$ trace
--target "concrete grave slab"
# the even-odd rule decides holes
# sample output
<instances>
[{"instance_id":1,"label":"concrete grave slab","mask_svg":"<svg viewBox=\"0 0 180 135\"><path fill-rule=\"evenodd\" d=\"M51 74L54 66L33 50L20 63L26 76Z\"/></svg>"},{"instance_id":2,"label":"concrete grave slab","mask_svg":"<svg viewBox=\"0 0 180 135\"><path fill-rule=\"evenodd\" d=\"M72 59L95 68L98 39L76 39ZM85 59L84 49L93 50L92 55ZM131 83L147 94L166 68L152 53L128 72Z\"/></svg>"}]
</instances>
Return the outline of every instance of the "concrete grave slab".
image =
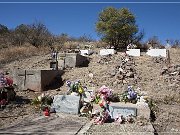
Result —
<instances>
[{"instance_id":1,"label":"concrete grave slab","mask_svg":"<svg viewBox=\"0 0 180 135\"><path fill-rule=\"evenodd\" d=\"M100 54L101 56L105 55L114 54L115 52L115 50L113 49L102 49L100 50Z\"/></svg>"},{"instance_id":2,"label":"concrete grave slab","mask_svg":"<svg viewBox=\"0 0 180 135\"><path fill-rule=\"evenodd\" d=\"M80 50L80 52L82 56L89 55L94 51L90 50Z\"/></svg>"},{"instance_id":3,"label":"concrete grave slab","mask_svg":"<svg viewBox=\"0 0 180 135\"><path fill-rule=\"evenodd\" d=\"M130 56L140 56L140 49L129 49L125 52Z\"/></svg>"},{"instance_id":4,"label":"concrete grave slab","mask_svg":"<svg viewBox=\"0 0 180 135\"><path fill-rule=\"evenodd\" d=\"M73 114L79 114L80 104L80 96L70 95L55 95L53 101L52 108L54 108L56 112L66 113Z\"/></svg>"},{"instance_id":5,"label":"concrete grave slab","mask_svg":"<svg viewBox=\"0 0 180 135\"><path fill-rule=\"evenodd\" d=\"M150 56L158 57L159 56L166 57L166 49L149 49L146 54Z\"/></svg>"},{"instance_id":6,"label":"concrete grave slab","mask_svg":"<svg viewBox=\"0 0 180 135\"><path fill-rule=\"evenodd\" d=\"M112 105L109 107L110 113L111 118L115 118L120 115L123 115L125 117L130 116L128 115L137 116L137 108L127 107L125 107L113 106Z\"/></svg>"},{"instance_id":7,"label":"concrete grave slab","mask_svg":"<svg viewBox=\"0 0 180 135\"><path fill-rule=\"evenodd\" d=\"M61 70L28 70L16 69L12 71L12 72L14 83L18 85L18 89L20 90L24 90L29 89L36 91L40 91L47 90L53 82L54 80L55 82L56 77L59 77L63 74L63 71ZM59 80L59 81L60 82L62 80ZM59 79L61 78L57 78Z\"/></svg>"},{"instance_id":8,"label":"concrete grave slab","mask_svg":"<svg viewBox=\"0 0 180 135\"><path fill-rule=\"evenodd\" d=\"M143 117L147 119L151 118L150 117L150 110L148 106L138 106L140 105L129 103L120 102L116 103L110 103L110 114L111 112L113 119L114 117L117 113L121 113L127 116L127 115L132 114L139 117Z\"/></svg>"},{"instance_id":9,"label":"concrete grave slab","mask_svg":"<svg viewBox=\"0 0 180 135\"><path fill-rule=\"evenodd\" d=\"M4 128L0 128L0 134L7 135L7 134L12 135L21 135L25 134L34 135L74 135L78 133L78 132L86 122L86 121L84 118L80 118L77 116L68 115L64 114L52 114L48 117L42 116L40 116L33 118L26 117L28 118L26 118L22 121L18 123L15 123Z\"/></svg>"},{"instance_id":10,"label":"concrete grave slab","mask_svg":"<svg viewBox=\"0 0 180 135\"><path fill-rule=\"evenodd\" d=\"M58 59L59 67L64 68L70 67L71 68L78 67L82 67L86 66L84 67L88 66L89 62L88 58L77 53L59 53L58 55Z\"/></svg>"}]
</instances>

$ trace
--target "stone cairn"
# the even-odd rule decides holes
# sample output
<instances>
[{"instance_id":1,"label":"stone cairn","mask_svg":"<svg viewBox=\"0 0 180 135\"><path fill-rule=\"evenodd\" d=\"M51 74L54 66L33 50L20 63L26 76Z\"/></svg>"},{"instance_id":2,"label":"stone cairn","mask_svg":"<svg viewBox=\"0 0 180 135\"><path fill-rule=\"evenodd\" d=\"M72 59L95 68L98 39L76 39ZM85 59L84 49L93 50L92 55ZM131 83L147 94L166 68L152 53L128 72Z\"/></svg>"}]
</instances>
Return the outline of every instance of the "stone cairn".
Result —
<instances>
[{"instance_id":1,"label":"stone cairn","mask_svg":"<svg viewBox=\"0 0 180 135\"><path fill-rule=\"evenodd\" d=\"M98 63L107 65L108 66L109 66L106 73L103 73L103 75L101 75L106 77L106 85L111 87L112 88L121 88L125 85L133 85L137 84L139 77L137 75L135 67L135 63L133 57L125 55L126 54L118 54L114 55L103 56L99 59ZM103 77L101 77L99 81L100 82L105 82Z\"/></svg>"},{"instance_id":2,"label":"stone cairn","mask_svg":"<svg viewBox=\"0 0 180 135\"><path fill-rule=\"evenodd\" d=\"M114 79L113 84L116 85L117 83L126 84L136 84L137 82L138 77L137 76L135 67L135 63L133 57L128 56L124 56L120 58L122 59L120 60L121 62L116 64L115 68L113 68L109 74L110 74L110 77L113 77L113 81Z\"/></svg>"}]
</instances>

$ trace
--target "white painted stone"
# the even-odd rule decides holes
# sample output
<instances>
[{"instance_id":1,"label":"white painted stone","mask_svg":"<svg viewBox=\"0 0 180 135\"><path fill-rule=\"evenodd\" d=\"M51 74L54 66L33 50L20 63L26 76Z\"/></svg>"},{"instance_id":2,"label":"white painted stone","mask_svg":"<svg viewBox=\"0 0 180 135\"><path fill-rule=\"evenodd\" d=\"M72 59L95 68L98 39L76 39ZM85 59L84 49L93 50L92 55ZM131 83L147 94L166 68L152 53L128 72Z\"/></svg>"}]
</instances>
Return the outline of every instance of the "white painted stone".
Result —
<instances>
[{"instance_id":1,"label":"white painted stone","mask_svg":"<svg viewBox=\"0 0 180 135\"><path fill-rule=\"evenodd\" d=\"M82 56L83 55L84 56L85 55L89 55L90 51L91 50L80 50Z\"/></svg>"},{"instance_id":2,"label":"white painted stone","mask_svg":"<svg viewBox=\"0 0 180 135\"><path fill-rule=\"evenodd\" d=\"M140 49L129 49L125 52L130 56L140 56Z\"/></svg>"},{"instance_id":3,"label":"white painted stone","mask_svg":"<svg viewBox=\"0 0 180 135\"><path fill-rule=\"evenodd\" d=\"M103 55L115 54L113 53L115 53L114 49L101 49L100 52L101 57Z\"/></svg>"},{"instance_id":4,"label":"white painted stone","mask_svg":"<svg viewBox=\"0 0 180 135\"><path fill-rule=\"evenodd\" d=\"M158 56L166 57L166 49L149 49L146 54L148 55L157 57Z\"/></svg>"}]
</instances>

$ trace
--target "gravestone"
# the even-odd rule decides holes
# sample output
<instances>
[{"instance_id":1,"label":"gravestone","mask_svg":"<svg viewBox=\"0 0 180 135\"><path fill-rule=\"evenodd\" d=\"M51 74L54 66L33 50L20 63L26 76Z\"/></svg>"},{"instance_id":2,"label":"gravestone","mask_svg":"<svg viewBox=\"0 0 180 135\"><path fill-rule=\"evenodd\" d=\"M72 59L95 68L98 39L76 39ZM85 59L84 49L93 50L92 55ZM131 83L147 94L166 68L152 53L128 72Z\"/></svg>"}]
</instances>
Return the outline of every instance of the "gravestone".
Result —
<instances>
[{"instance_id":1,"label":"gravestone","mask_svg":"<svg viewBox=\"0 0 180 135\"><path fill-rule=\"evenodd\" d=\"M111 53L111 55L115 53L115 50L113 49L102 49L101 48L100 53L101 56L106 55L110 55Z\"/></svg>"},{"instance_id":2,"label":"gravestone","mask_svg":"<svg viewBox=\"0 0 180 135\"><path fill-rule=\"evenodd\" d=\"M150 56L158 57L159 56L166 57L166 49L149 49L146 54Z\"/></svg>"},{"instance_id":3,"label":"gravestone","mask_svg":"<svg viewBox=\"0 0 180 135\"><path fill-rule=\"evenodd\" d=\"M40 91L47 90L47 87L55 80L57 76L61 76L63 73L63 71L61 70L28 70L16 69L12 71L14 83L17 84L19 90L23 90L30 89L36 91ZM60 83L60 80L59 81Z\"/></svg>"},{"instance_id":4,"label":"gravestone","mask_svg":"<svg viewBox=\"0 0 180 135\"><path fill-rule=\"evenodd\" d=\"M140 106L137 104L128 103L120 102L116 103L112 102L109 106L110 114L112 117L112 118L116 117L118 113L119 113L124 116L127 116L132 114L132 115L140 117L145 117L143 118L149 119L150 117L150 110L148 106Z\"/></svg>"},{"instance_id":5,"label":"gravestone","mask_svg":"<svg viewBox=\"0 0 180 135\"><path fill-rule=\"evenodd\" d=\"M66 113L73 114L78 114L80 109L80 96L70 95L55 95L53 101L52 108L54 108L56 112Z\"/></svg>"},{"instance_id":6,"label":"gravestone","mask_svg":"<svg viewBox=\"0 0 180 135\"><path fill-rule=\"evenodd\" d=\"M78 67L82 67L86 66L84 67L88 66L89 62L88 58L77 53L59 53L58 56L57 60L59 64L59 67L63 69L64 68L70 67L71 68Z\"/></svg>"},{"instance_id":7,"label":"gravestone","mask_svg":"<svg viewBox=\"0 0 180 135\"><path fill-rule=\"evenodd\" d=\"M137 116L137 108L129 107L123 107L115 106L111 106L109 107L110 113L111 118L117 118L115 117L119 116L119 114L124 116L125 117L130 116L128 115Z\"/></svg>"},{"instance_id":8,"label":"gravestone","mask_svg":"<svg viewBox=\"0 0 180 135\"><path fill-rule=\"evenodd\" d=\"M127 49L126 53L130 56L140 56L140 49Z\"/></svg>"}]
</instances>

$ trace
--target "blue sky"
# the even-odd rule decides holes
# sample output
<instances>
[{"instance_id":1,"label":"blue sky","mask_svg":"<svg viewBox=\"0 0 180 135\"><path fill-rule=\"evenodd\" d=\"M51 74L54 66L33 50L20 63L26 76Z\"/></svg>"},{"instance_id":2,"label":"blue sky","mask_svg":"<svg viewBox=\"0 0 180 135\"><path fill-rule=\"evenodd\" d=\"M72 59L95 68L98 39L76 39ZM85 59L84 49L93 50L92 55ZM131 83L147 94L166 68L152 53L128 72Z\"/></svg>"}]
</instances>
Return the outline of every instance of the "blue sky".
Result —
<instances>
[{"instance_id":1,"label":"blue sky","mask_svg":"<svg viewBox=\"0 0 180 135\"><path fill-rule=\"evenodd\" d=\"M128 8L135 14L137 23L140 30L145 30L145 36L144 41L153 36L158 36L160 40L164 43L165 39L180 39L180 5L180 1L174 0L174 2L179 2L179 3L135 3L74 3L31 3L32 4L22 3L0 3L0 24L6 25L9 28L14 28L20 24L30 24L36 20L41 21L45 24L52 33L57 34L66 33L72 36L76 37L80 36L84 34L90 34L93 38L98 39L97 34L95 30L95 24L97 20L99 12L103 10L105 7L112 6L116 8L120 8L124 7ZM102 0L98 2L111 2L106 0ZM166 0L159 0L159 2L169 2ZM126 0L126 2L135 2L132 0ZM39 2L46 1L48 0L39 0ZM8 1L15 2L15 0L10 0ZM75 0L67 0L70 1L75 2ZM16 0L18 2L23 0ZM3 0L0 0L0 2L3 2ZM143 2L140 0L137 2ZM96 0L90 0L93 1L98 1ZM59 0L55 0L53 2L57 1ZM78 2L82 1L84 0L80 0ZM116 2L119 0L114 0ZM34 0L30 0L33 2Z\"/></svg>"}]
</instances>

